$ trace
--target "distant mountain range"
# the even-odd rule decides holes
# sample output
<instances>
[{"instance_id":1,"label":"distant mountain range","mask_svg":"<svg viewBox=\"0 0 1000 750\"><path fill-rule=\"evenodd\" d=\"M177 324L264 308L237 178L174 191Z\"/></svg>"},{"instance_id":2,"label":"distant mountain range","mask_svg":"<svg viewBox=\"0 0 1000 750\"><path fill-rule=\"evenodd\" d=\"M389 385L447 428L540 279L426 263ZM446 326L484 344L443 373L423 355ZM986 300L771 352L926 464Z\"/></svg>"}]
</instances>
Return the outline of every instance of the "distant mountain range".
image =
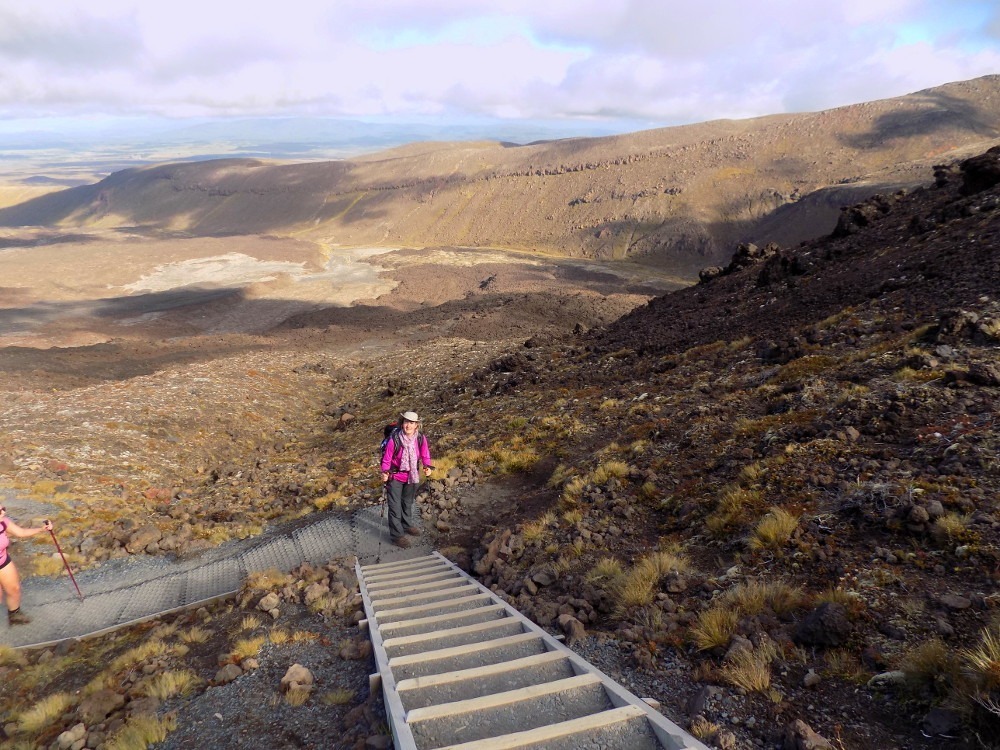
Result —
<instances>
[{"instance_id":1,"label":"distant mountain range","mask_svg":"<svg viewBox=\"0 0 1000 750\"><path fill-rule=\"evenodd\" d=\"M771 116L741 121L719 121L601 137L571 138L520 145L513 141L421 142L340 160L292 163L259 159L230 159L145 166L119 171L99 183L55 192L0 211L0 226L130 227L146 231L210 235L273 233L320 237L347 246L436 246L501 247L542 253L605 259L637 259L682 278L694 279L700 268L728 259L739 242L792 244L830 232L842 208L876 194L926 183L932 165L962 158L1000 142L1000 76L989 76L893 98L815 113ZM289 122L270 131L271 144L297 143L305 149L310 137L320 137L323 123ZM173 136L202 142L215 136L245 142L231 130L207 124ZM377 141L399 131L345 124L344 139ZM256 133L260 122L247 121L245 134Z\"/></svg>"}]
</instances>

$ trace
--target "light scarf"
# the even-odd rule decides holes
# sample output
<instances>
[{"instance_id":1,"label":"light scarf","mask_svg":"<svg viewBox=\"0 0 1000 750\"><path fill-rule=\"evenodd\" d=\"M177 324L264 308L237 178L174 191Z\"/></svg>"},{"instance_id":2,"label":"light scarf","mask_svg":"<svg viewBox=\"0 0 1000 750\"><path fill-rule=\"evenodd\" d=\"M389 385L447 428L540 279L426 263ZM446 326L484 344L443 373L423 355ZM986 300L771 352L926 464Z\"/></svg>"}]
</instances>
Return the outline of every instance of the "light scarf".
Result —
<instances>
[{"instance_id":1,"label":"light scarf","mask_svg":"<svg viewBox=\"0 0 1000 750\"><path fill-rule=\"evenodd\" d=\"M407 483L419 483L419 468L416 447L418 433L414 433L413 437L408 437L402 432L400 436L402 447L402 451L399 469L408 473Z\"/></svg>"}]
</instances>

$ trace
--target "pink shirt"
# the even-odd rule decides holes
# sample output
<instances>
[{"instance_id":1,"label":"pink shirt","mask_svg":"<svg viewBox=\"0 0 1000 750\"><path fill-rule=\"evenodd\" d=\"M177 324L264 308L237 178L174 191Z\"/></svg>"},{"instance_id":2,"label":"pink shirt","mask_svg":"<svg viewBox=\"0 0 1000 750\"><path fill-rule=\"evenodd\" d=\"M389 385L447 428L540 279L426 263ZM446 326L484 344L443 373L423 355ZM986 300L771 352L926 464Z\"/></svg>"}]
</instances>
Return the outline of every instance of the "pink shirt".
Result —
<instances>
[{"instance_id":1,"label":"pink shirt","mask_svg":"<svg viewBox=\"0 0 1000 750\"><path fill-rule=\"evenodd\" d=\"M399 457L402 451L402 446L398 447L394 439L390 439L387 443L381 462L381 471L389 473L390 479L406 483L408 479L408 472L399 470ZM416 447L418 460L425 467L432 467L428 440L419 432Z\"/></svg>"},{"instance_id":2,"label":"pink shirt","mask_svg":"<svg viewBox=\"0 0 1000 750\"><path fill-rule=\"evenodd\" d=\"M6 563L8 557L7 553L7 549L9 545L9 538L6 532L7 526L7 521L0 521L0 564Z\"/></svg>"}]
</instances>

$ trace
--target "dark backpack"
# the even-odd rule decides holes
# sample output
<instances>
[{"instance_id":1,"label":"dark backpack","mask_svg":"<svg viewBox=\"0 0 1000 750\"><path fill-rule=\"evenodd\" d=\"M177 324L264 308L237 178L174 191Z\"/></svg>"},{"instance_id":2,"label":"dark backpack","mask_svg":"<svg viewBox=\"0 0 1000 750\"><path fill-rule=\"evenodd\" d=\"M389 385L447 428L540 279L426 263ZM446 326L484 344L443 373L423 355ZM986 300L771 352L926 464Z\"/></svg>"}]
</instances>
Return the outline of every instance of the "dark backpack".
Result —
<instances>
[{"instance_id":1,"label":"dark backpack","mask_svg":"<svg viewBox=\"0 0 1000 750\"><path fill-rule=\"evenodd\" d=\"M401 458L402 441L400 435L400 428L398 423L394 422L385 425L383 429L383 438L381 442L378 457L380 462L390 441L393 441L393 452L389 470L391 473L398 470ZM418 432L418 451L423 445L426 440L422 432Z\"/></svg>"}]
</instances>

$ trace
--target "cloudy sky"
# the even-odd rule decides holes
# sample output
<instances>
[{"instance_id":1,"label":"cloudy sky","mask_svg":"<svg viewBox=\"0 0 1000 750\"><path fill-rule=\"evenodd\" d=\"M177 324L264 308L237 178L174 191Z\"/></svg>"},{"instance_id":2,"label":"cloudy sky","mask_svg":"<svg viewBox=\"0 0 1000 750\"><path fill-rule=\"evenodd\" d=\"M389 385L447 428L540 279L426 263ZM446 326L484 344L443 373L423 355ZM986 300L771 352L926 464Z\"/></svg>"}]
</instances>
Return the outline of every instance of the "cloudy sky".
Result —
<instances>
[{"instance_id":1,"label":"cloudy sky","mask_svg":"<svg viewBox=\"0 0 1000 750\"><path fill-rule=\"evenodd\" d=\"M440 118L594 119L642 121L662 125L820 109L891 96L1000 71L1000 0L503 0L54 0L0 0L0 129L10 130L45 123L91 125L119 118L293 116Z\"/></svg>"}]
</instances>

